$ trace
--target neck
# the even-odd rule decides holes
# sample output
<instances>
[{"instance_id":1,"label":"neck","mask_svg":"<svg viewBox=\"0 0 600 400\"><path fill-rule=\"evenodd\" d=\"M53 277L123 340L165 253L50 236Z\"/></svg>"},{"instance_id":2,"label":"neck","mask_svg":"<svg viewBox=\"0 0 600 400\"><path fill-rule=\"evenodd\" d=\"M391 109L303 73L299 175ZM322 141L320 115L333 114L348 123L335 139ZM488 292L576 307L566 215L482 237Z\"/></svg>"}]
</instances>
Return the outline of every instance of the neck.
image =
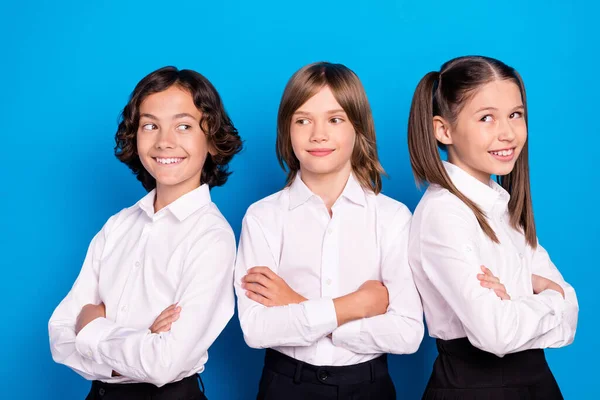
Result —
<instances>
[{"instance_id":1,"label":"neck","mask_svg":"<svg viewBox=\"0 0 600 400\"><path fill-rule=\"evenodd\" d=\"M322 199L331 215L331 208L343 191L346 185L352 170L350 164L340 170L324 174L312 173L301 168L301 179L311 191Z\"/></svg>"},{"instance_id":2,"label":"neck","mask_svg":"<svg viewBox=\"0 0 600 400\"><path fill-rule=\"evenodd\" d=\"M186 187L174 186L162 185L157 183L155 200L154 203L154 212L156 213L162 209L175 201L184 195L199 187L200 185L193 187Z\"/></svg>"},{"instance_id":3,"label":"neck","mask_svg":"<svg viewBox=\"0 0 600 400\"><path fill-rule=\"evenodd\" d=\"M448 162L458 167L484 184L489 186L490 182L491 175L488 173L470 167L466 164L461 161L460 159L450 152L448 152Z\"/></svg>"}]
</instances>

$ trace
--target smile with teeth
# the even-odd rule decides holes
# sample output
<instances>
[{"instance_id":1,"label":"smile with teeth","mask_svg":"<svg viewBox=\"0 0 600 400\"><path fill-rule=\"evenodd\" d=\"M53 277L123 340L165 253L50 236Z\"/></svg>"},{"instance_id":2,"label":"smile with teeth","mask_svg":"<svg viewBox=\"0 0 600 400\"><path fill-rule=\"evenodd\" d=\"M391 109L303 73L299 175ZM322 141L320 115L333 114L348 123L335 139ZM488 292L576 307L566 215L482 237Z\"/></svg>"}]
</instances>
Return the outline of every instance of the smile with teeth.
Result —
<instances>
[{"instance_id":1,"label":"smile with teeth","mask_svg":"<svg viewBox=\"0 0 600 400\"><path fill-rule=\"evenodd\" d=\"M493 151L488 152L493 155L500 156L510 156L514 153L514 149L505 149L507 150Z\"/></svg>"},{"instance_id":2,"label":"smile with teeth","mask_svg":"<svg viewBox=\"0 0 600 400\"><path fill-rule=\"evenodd\" d=\"M184 158L180 157L162 158L157 157L153 158L160 164L165 165L177 164L184 160Z\"/></svg>"}]
</instances>

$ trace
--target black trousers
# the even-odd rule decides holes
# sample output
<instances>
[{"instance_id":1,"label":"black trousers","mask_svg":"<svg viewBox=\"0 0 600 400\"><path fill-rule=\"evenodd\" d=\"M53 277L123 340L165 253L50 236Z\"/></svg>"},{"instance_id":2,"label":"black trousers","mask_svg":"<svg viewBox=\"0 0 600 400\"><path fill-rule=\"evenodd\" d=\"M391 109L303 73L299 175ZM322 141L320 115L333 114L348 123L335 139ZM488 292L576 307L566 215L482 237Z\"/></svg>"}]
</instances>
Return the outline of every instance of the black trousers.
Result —
<instances>
[{"instance_id":1,"label":"black trousers","mask_svg":"<svg viewBox=\"0 0 600 400\"><path fill-rule=\"evenodd\" d=\"M167 384L159 388L157 386L147 383L130 383L116 384L106 383L99 381L93 381L91 389L85 400L207 400L204 394L204 387L199 375L195 374L180 381Z\"/></svg>"},{"instance_id":2,"label":"black trousers","mask_svg":"<svg viewBox=\"0 0 600 400\"><path fill-rule=\"evenodd\" d=\"M265 357L265 362L257 396L257 400L396 400L395 388L388 371L387 356L383 355L371 361L349 366L316 366L302 362L271 349L267 349Z\"/></svg>"},{"instance_id":3,"label":"black trousers","mask_svg":"<svg viewBox=\"0 0 600 400\"><path fill-rule=\"evenodd\" d=\"M530 350L505 355L501 358L476 348L465 338L446 341L437 339L437 346L439 354L434 364L433 371L423 397L424 400L540 400L562 400L563 398L557 383L546 361L544 351L540 349Z\"/></svg>"}]
</instances>

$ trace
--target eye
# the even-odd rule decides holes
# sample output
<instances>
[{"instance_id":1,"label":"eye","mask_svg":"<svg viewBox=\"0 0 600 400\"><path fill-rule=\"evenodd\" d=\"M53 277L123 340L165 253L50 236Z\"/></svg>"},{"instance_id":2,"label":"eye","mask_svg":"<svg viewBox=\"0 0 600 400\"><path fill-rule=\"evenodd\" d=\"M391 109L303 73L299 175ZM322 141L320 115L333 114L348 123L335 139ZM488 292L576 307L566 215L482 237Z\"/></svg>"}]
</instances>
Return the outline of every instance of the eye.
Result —
<instances>
[{"instance_id":1,"label":"eye","mask_svg":"<svg viewBox=\"0 0 600 400\"><path fill-rule=\"evenodd\" d=\"M182 125L178 125L176 129L180 131L186 131L192 129L192 126L187 124L180 124Z\"/></svg>"},{"instance_id":2,"label":"eye","mask_svg":"<svg viewBox=\"0 0 600 400\"><path fill-rule=\"evenodd\" d=\"M523 116L523 114L524 113L516 111L518 112L514 112L510 114L510 118L512 119L516 119L524 117Z\"/></svg>"},{"instance_id":3,"label":"eye","mask_svg":"<svg viewBox=\"0 0 600 400\"><path fill-rule=\"evenodd\" d=\"M301 125L307 125L309 122L309 120L304 118L300 118L295 121L296 124Z\"/></svg>"},{"instance_id":4,"label":"eye","mask_svg":"<svg viewBox=\"0 0 600 400\"><path fill-rule=\"evenodd\" d=\"M330 119L329 122L333 124L339 124L345 121L341 118L337 117L334 117Z\"/></svg>"},{"instance_id":5,"label":"eye","mask_svg":"<svg viewBox=\"0 0 600 400\"><path fill-rule=\"evenodd\" d=\"M488 114L488 115L483 116L480 120L480 121L485 122L491 122L493 121L493 117L492 116Z\"/></svg>"},{"instance_id":6,"label":"eye","mask_svg":"<svg viewBox=\"0 0 600 400\"><path fill-rule=\"evenodd\" d=\"M143 124L141 127L141 129L145 131L149 131L157 129L157 127L156 125L152 123L147 123L149 124Z\"/></svg>"}]
</instances>

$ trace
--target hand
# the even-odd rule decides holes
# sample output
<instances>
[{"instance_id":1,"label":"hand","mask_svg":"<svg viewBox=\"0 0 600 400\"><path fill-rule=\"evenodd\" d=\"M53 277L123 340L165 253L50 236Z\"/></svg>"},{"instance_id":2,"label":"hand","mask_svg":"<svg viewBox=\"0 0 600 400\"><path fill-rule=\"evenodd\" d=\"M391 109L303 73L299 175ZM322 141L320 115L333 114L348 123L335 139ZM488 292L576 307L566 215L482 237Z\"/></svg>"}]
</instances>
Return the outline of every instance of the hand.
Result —
<instances>
[{"instance_id":1,"label":"hand","mask_svg":"<svg viewBox=\"0 0 600 400\"><path fill-rule=\"evenodd\" d=\"M389 295L387 289L382 282L372 280L364 282L355 292L333 299L336 314L338 326L341 326L351 321L383 314L387 312L387 308L389 304Z\"/></svg>"},{"instance_id":2,"label":"hand","mask_svg":"<svg viewBox=\"0 0 600 400\"><path fill-rule=\"evenodd\" d=\"M565 296L564 291L560 285L551 280L538 275L532 274L532 283L534 294L538 294L548 289L557 291L561 294L564 299Z\"/></svg>"},{"instance_id":3,"label":"hand","mask_svg":"<svg viewBox=\"0 0 600 400\"><path fill-rule=\"evenodd\" d=\"M307 299L297 293L288 286L286 282L269 268L260 266L249 269L247 274L242 279L242 286L246 291L246 296L251 299L267 307L279 306L283 306L291 304L297 304L307 300Z\"/></svg>"},{"instance_id":4,"label":"hand","mask_svg":"<svg viewBox=\"0 0 600 400\"><path fill-rule=\"evenodd\" d=\"M105 306L102 302L98 305L90 304L85 305L82 309L77 318L75 326L75 331L76 335L88 324L94 320L98 318L102 318L106 317Z\"/></svg>"},{"instance_id":5,"label":"hand","mask_svg":"<svg viewBox=\"0 0 600 400\"><path fill-rule=\"evenodd\" d=\"M361 298L361 302L364 308L363 311L363 317L367 318L379 315L385 314L389 305L389 294L387 289L382 282L375 280L368 280L361 285L356 291L357 295Z\"/></svg>"},{"instance_id":6,"label":"hand","mask_svg":"<svg viewBox=\"0 0 600 400\"><path fill-rule=\"evenodd\" d=\"M493 290L498 297L503 300L510 300L511 298L507 292L505 286L500 282L499 278L495 277L489 269L482 265L481 267L480 267L484 274L478 274L477 277L480 282L481 286L488 288Z\"/></svg>"},{"instance_id":7,"label":"hand","mask_svg":"<svg viewBox=\"0 0 600 400\"><path fill-rule=\"evenodd\" d=\"M172 304L164 310L159 315L149 329L151 330L151 333L157 333L166 332L170 331L172 323L178 320L180 316L181 307L177 306L177 304Z\"/></svg>"}]
</instances>

